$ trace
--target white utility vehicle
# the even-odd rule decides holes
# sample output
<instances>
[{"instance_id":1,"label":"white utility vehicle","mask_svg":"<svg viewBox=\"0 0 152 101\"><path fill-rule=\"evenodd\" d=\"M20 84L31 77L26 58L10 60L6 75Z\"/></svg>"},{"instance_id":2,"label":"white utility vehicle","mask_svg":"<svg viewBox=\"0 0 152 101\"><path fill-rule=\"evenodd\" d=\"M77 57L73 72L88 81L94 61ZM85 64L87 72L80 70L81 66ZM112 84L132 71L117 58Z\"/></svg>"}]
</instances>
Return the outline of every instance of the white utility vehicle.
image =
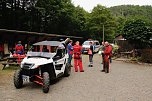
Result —
<instances>
[{"instance_id":1,"label":"white utility vehicle","mask_svg":"<svg viewBox=\"0 0 152 101\"><path fill-rule=\"evenodd\" d=\"M100 45L99 41L95 40L89 40L85 41L82 45L83 51L83 53L88 53L88 50L90 47L89 43L92 42L94 46L94 52L98 52L100 47Z\"/></svg>"},{"instance_id":2,"label":"white utility vehicle","mask_svg":"<svg viewBox=\"0 0 152 101\"><path fill-rule=\"evenodd\" d=\"M68 76L70 75L71 67L67 64L68 58L66 47L69 39L63 42L55 41L44 41L33 44L34 48L34 52L33 50L28 52L26 57L25 57L21 63L21 68L15 72L14 77L14 84L16 88L20 88L22 87L24 82L33 82L42 85L43 92L46 93L49 91L49 86L51 81L60 77L64 75L64 76ZM46 51L44 52L42 48L45 47L43 46L47 47L47 53Z\"/></svg>"}]
</instances>

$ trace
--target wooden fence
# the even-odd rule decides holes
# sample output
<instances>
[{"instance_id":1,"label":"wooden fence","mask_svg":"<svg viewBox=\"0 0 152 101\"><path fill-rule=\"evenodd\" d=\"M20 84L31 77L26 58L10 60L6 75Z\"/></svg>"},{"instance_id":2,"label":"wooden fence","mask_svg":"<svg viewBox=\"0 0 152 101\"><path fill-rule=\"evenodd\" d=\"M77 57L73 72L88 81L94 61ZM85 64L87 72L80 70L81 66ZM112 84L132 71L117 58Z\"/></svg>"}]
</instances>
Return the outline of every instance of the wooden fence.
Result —
<instances>
[{"instance_id":1,"label":"wooden fence","mask_svg":"<svg viewBox=\"0 0 152 101\"><path fill-rule=\"evenodd\" d=\"M141 53L141 60L144 62L148 63L152 63L152 48L148 49L143 49Z\"/></svg>"}]
</instances>

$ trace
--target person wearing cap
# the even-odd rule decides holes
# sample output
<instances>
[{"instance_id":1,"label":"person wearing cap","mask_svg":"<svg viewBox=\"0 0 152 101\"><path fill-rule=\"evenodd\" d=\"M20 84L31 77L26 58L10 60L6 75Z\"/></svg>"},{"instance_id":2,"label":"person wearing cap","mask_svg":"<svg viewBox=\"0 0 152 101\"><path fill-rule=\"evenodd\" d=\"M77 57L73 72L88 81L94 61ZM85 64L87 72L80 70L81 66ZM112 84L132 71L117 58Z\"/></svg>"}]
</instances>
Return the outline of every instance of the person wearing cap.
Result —
<instances>
[{"instance_id":1,"label":"person wearing cap","mask_svg":"<svg viewBox=\"0 0 152 101\"><path fill-rule=\"evenodd\" d=\"M90 48L88 49L89 61L89 65L87 66L92 67L93 67L93 58L94 52L93 54L94 49L93 46L94 48L93 43L94 42L89 42Z\"/></svg>"},{"instance_id":2,"label":"person wearing cap","mask_svg":"<svg viewBox=\"0 0 152 101\"><path fill-rule=\"evenodd\" d=\"M23 55L24 51L24 47L22 46L21 41L18 41L18 43L15 47L15 51L17 55L18 54Z\"/></svg>"}]
</instances>

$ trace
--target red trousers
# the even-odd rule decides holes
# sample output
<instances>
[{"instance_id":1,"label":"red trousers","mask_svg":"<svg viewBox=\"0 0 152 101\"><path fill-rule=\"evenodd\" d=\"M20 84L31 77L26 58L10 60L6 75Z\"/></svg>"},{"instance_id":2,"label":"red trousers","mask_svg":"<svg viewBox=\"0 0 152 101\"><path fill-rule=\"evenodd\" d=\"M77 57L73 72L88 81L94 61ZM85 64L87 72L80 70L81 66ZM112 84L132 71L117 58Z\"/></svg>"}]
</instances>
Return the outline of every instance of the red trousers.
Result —
<instances>
[{"instance_id":1,"label":"red trousers","mask_svg":"<svg viewBox=\"0 0 152 101\"><path fill-rule=\"evenodd\" d=\"M79 71L78 70L78 65L81 72L82 70L83 72L82 60L83 59L74 59L74 64L75 72Z\"/></svg>"}]
</instances>

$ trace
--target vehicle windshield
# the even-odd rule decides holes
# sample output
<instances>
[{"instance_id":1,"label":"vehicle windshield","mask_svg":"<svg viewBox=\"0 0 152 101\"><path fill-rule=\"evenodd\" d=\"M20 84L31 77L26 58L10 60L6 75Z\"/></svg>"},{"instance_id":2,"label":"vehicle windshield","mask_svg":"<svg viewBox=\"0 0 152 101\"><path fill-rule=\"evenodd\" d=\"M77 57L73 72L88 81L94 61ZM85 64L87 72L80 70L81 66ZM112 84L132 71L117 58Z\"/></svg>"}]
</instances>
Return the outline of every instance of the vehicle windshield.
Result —
<instances>
[{"instance_id":1,"label":"vehicle windshield","mask_svg":"<svg viewBox=\"0 0 152 101\"><path fill-rule=\"evenodd\" d=\"M46 46L42 45L44 46L35 45L31 47L31 48L27 53L27 57L37 57L48 58L52 58L54 55L55 57L57 46L51 46L53 47L49 46Z\"/></svg>"},{"instance_id":2,"label":"vehicle windshield","mask_svg":"<svg viewBox=\"0 0 152 101\"><path fill-rule=\"evenodd\" d=\"M51 58L55 56L57 54L55 53L42 52L27 52L27 57L38 57L47 58Z\"/></svg>"},{"instance_id":3,"label":"vehicle windshield","mask_svg":"<svg viewBox=\"0 0 152 101\"><path fill-rule=\"evenodd\" d=\"M63 44L58 45L60 46L55 46L41 45L35 45L31 47L31 48L27 53L27 57L37 57L48 58L52 58L56 55L58 51L56 50L65 50L65 48ZM63 53L65 52L61 52L61 54Z\"/></svg>"},{"instance_id":4,"label":"vehicle windshield","mask_svg":"<svg viewBox=\"0 0 152 101\"><path fill-rule=\"evenodd\" d=\"M40 46L36 45L38 46L32 46L29 50L29 52L43 52L52 53L56 53L56 49L59 47L55 46Z\"/></svg>"}]
</instances>

